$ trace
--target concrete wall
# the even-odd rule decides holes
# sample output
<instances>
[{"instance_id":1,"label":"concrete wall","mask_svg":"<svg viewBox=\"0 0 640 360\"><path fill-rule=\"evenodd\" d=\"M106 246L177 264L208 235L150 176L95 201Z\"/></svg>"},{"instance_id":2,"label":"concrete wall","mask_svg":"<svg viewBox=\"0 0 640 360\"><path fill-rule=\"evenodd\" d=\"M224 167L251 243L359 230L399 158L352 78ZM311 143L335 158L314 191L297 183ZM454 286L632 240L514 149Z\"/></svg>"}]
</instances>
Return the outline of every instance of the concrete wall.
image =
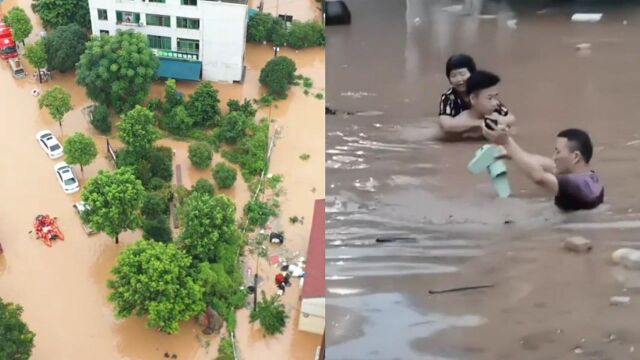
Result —
<instances>
[{"instance_id":1,"label":"concrete wall","mask_svg":"<svg viewBox=\"0 0 640 360\"><path fill-rule=\"evenodd\" d=\"M322 335L325 330L325 298L311 298L307 299L302 299L298 328L300 330Z\"/></svg>"},{"instance_id":2,"label":"concrete wall","mask_svg":"<svg viewBox=\"0 0 640 360\"><path fill-rule=\"evenodd\" d=\"M177 38L195 39L200 41L199 59L203 64L203 79L214 81L241 81L244 62L245 41L248 10L247 5L211 1L199 0L197 6L181 5L181 0L168 0L164 3L152 3L141 0L89 0L93 35L99 35L101 30L107 30L112 36L118 29L123 30L133 29L146 35L172 37L172 50L177 52ZM135 12L139 13L144 26L120 24L116 24L116 10ZM171 27L153 26L146 25L146 14L167 15L171 17ZM189 29L177 28L177 17L183 17L200 19L200 30ZM98 9L106 9L108 14L108 21L98 20Z\"/></svg>"}]
</instances>

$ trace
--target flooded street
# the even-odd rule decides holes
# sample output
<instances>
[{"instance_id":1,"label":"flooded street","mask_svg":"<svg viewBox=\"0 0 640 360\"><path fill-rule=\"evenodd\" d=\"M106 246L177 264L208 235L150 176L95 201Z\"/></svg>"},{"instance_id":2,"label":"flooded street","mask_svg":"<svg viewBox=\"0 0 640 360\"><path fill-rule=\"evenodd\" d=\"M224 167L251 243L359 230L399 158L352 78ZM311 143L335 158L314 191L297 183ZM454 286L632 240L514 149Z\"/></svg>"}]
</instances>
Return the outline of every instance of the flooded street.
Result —
<instances>
[{"instance_id":1,"label":"flooded street","mask_svg":"<svg viewBox=\"0 0 640 360\"><path fill-rule=\"evenodd\" d=\"M327 225L328 359L573 359L573 349L579 344L584 354L600 359L629 359L631 346L640 347L640 333L630 315L639 309L636 303L620 309L609 307L609 296L640 294L634 287L633 275L608 264L610 252L622 246L639 247L635 229L640 225L639 198L634 178L640 174L640 127L637 122L640 74L635 70L640 44L640 10L636 8L600 8L605 17L598 23L571 23L573 8L560 8L516 13L490 2L482 17L462 16L444 8L463 1L346 1L352 13L352 25L327 28L327 105L339 113L326 116ZM587 129L595 142L594 166L607 188L605 204L593 212L561 215L545 195L514 169L508 174L515 196L507 200L498 200L487 177L470 175L465 167L480 143L440 143L433 140L440 95L449 85L444 74L446 58L459 51L473 55L479 68L496 72L501 78L501 99L518 118L518 141L529 151L551 156L556 132L571 126ZM561 240L575 234L594 240L594 251L586 257L562 252ZM496 285L490 289L429 296L428 290L480 285ZM389 243L376 243L376 238L386 236L411 238ZM580 43L591 43L591 51L575 51ZM612 333L618 341L602 342Z\"/></svg>"},{"instance_id":2,"label":"flooded street","mask_svg":"<svg viewBox=\"0 0 640 360\"><path fill-rule=\"evenodd\" d=\"M122 234L118 247L105 234L85 235L72 205L81 198L79 194L65 195L56 181L53 166L57 161L49 160L35 142L35 133L48 128L62 141L75 132L89 133L98 145L99 157L83 170L82 186L101 169L114 169L108 160L104 136L98 134L84 118L80 109L91 104L83 89L75 83L75 73L53 74L53 81L40 85L30 79L16 80L12 78L6 63L2 61L0 75L0 107L4 109L5 155L0 160L0 196L4 202L0 209L0 237L5 253L0 258L0 295L4 300L21 304L24 308L23 319L36 334L32 359L109 359L162 359L166 352L177 355L179 359L210 359L216 355L219 336L202 336L194 321L184 322L178 335L165 335L145 327L145 318L114 319L112 306L107 301L106 281L120 251L141 237L141 232ZM281 127L281 137L274 148L270 172L283 175L282 219L297 215L310 219L303 225L291 225L283 219L282 226L288 233L288 248L306 253L314 199L324 197L324 129L323 100L304 95L301 87L292 88L288 100L278 102L271 111L272 128ZM297 332L298 289L291 288L285 300L291 319L285 335L264 340L260 332L251 330L246 313L239 313L237 336L243 359L252 359L251 354L264 352L265 347L281 358L308 359L320 342L320 336ZM270 45L247 44L245 84L216 84L223 105L229 99L258 98L261 94L258 79L260 70L273 55ZM45 110L39 110L31 91L36 87L44 91L58 84L71 93L74 109L64 117L64 137L60 138L60 129ZM282 49L280 54L293 58L300 72L314 80L313 93L324 92L324 49L317 48L298 51ZM34 217L40 213L56 216L66 239L49 248L29 234ZM188 159L188 143L163 138L158 144L172 147L175 151L174 165L181 165L184 185L188 187L200 178L212 179L210 170L194 170ZM235 187L223 192L235 200L239 216L250 194L240 175ZM31 12L28 0L7 0L0 8L5 14L14 4L23 7L31 17L35 30L28 42L35 40L41 28L40 20ZM196 82L178 82L178 89L188 95L195 90ZM158 80L152 87L151 96L164 97L164 83ZM269 116L269 108L258 111L258 118ZM304 162L298 157L305 152L311 156ZM222 160L217 153L212 164ZM25 60L26 71L34 71Z\"/></svg>"}]
</instances>

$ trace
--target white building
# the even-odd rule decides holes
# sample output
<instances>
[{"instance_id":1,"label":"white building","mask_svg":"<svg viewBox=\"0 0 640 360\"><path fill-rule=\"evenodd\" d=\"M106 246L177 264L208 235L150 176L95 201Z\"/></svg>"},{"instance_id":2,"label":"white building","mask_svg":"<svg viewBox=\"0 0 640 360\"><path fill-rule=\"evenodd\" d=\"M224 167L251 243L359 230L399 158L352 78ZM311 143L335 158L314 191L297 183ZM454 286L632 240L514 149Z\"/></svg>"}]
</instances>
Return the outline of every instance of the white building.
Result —
<instances>
[{"instance_id":1,"label":"white building","mask_svg":"<svg viewBox=\"0 0 640 360\"><path fill-rule=\"evenodd\" d=\"M158 76L168 78L236 82L242 81L244 73L244 59L248 11L247 0L226 0L222 1L200 0L89 0L92 29L93 35L106 34L114 35L116 31L132 29L147 36L151 46L160 59L160 66Z\"/></svg>"}]
</instances>

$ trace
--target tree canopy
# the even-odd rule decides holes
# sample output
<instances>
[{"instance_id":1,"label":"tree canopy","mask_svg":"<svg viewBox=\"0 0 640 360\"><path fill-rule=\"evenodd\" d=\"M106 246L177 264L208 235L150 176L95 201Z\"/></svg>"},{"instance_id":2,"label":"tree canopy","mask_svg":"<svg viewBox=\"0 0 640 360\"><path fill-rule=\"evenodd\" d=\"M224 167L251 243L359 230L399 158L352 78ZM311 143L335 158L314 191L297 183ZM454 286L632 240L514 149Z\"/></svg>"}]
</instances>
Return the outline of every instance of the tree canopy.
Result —
<instances>
[{"instance_id":1,"label":"tree canopy","mask_svg":"<svg viewBox=\"0 0 640 360\"><path fill-rule=\"evenodd\" d=\"M140 210L143 204L145 191L140 181L134 175L130 168L121 168L112 173L102 170L98 171L98 175L89 180L81 195L82 200L88 204L87 219L94 230L104 232L118 243L118 235L124 231L138 229L141 225Z\"/></svg>"},{"instance_id":2,"label":"tree canopy","mask_svg":"<svg viewBox=\"0 0 640 360\"><path fill-rule=\"evenodd\" d=\"M219 105L220 101L218 97L218 90L214 89L210 82L206 81L199 84L194 93L189 98L189 100L186 105L186 109L193 121L193 126L200 127L216 126L219 124L220 112Z\"/></svg>"},{"instance_id":3,"label":"tree canopy","mask_svg":"<svg viewBox=\"0 0 640 360\"><path fill-rule=\"evenodd\" d=\"M193 166L200 169L204 169L210 166L212 161L213 151L211 147L208 143L204 142L198 142L190 144L188 151L189 158Z\"/></svg>"},{"instance_id":4,"label":"tree canopy","mask_svg":"<svg viewBox=\"0 0 640 360\"><path fill-rule=\"evenodd\" d=\"M178 333L180 322L189 319L205 310L203 295L204 290L200 283L194 278L190 269L191 263L191 258L174 245L145 240L140 240L123 251L118 258L116 266L112 269L113 279L108 280L107 286L111 291L108 299L115 305L115 313L118 318L124 318L132 315L141 316L148 315L148 326L170 334Z\"/></svg>"},{"instance_id":5,"label":"tree canopy","mask_svg":"<svg viewBox=\"0 0 640 360\"><path fill-rule=\"evenodd\" d=\"M159 59L152 53L145 35L130 31L119 31L113 36L94 37L89 41L77 67L77 82L86 88L87 94L90 98L99 103L113 108L119 113L123 113L142 103L147 96L151 85L156 76L156 71L159 65Z\"/></svg>"},{"instance_id":6,"label":"tree canopy","mask_svg":"<svg viewBox=\"0 0 640 360\"><path fill-rule=\"evenodd\" d=\"M0 359L15 360L28 360L31 356L32 350L34 346L34 342L35 334L30 330L25 322L21 318L23 308L19 305L8 302L4 302L0 297Z\"/></svg>"},{"instance_id":7,"label":"tree canopy","mask_svg":"<svg viewBox=\"0 0 640 360\"><path fill-rule=\"evenodd\" d=\"M256 310L251 312L250 317L250 322L259 321L261 327L264 331L266 335L274 335L279 333L283 333L287 320L289 317L285 310L284 306L280 301L280 297L277 295L273 295L268 298L262 290L262 299L257 303Z\"/></svg>"},{"instance_id":8,"label":"tree canopy","mask_svg":"<svg viewBox=\"0 0 640 360\"><path fill-rule=\"evenodd\" d=\"M179 238L180 245L195 261L201 261L215 262L219 260L220 254L220 249L223 244L233 242L237 230L235 216L236 207L232 200L223 195L211 195L195 192L186 199L179 211L184 228Z\"/></svg>"},{"instance_id":9,"label":"tree canopy","mask_svg":"<svg viewBox=\"0 0 640 360\"><path fill-rule=\"evenodd\" d=\"M56 85L46 92L37 100L40 108L46 107L48 110L51 117L58 122L62 132L62 123L65 114L73 109L71 102L71 95L61 87Z\"/></svg>"},{"instance_id":10,"label":"tree canopy","mask_svg":"<svg viewBox=\"0 0 640 360\"><path fill-rule=\"evenodd\" d=\"M63 73L73 69L80 60L80 56L84 53L86 44L88 38L85 30L73 22L72 24L61 26L56 29L45 37L45 46L50 70L57 70Z\"/></svg>"},{"instance_id":11,"label":"tree canopy","mask_svg":"<svg viewBox=\"0 0 640 360\"><path fill-rule=\"evenodd\" d=\"M289 86L295 82L295 73L297 69L295 62L291 59L285 56L277 56L269 61L261 71L259 79L261 85L265 86L268 90L269 95L279 99L286 99Z\"/></svg>"},{"instance_id":12,"label":"tree canopy","mask_svg":"<svg viewBox=\"0 0 640 360\"><path fill-rule=\"evenodd\" d=\"M98 153L96 145L91 137L81 133L76 133L65 140L64 147L66 157L65 159L68 164L73 165L80 165L82 174L83 172L83 167L88 165L96 159Z\"/></svg>"},{"instance_id":13,"label":"tree canopy","mask_svg":"<svg viewBox=\"0 0 640 360\"><path fill-rule=\"evenodd\" d=\"M26 48L24 56L31 65L38 69L47 68L48 60L45 47L45 43L44 39L40 39L35 42L26 46Z\"/></svg>"},{"instance_id":14,"label":"tree canopy","mask_svg":"<svg viewBox=\"0 0 640 360\"><path fill-rule=\"evenodd\" d=\"M218 185L222 189L226 189L231 188L234 184L237 178L237 173L236 169L232 167L225 163L219 163L215 165L212 171L212 176Z\"/></svg>"},{"instance_id":15,"label":"tree canopy","mask_svg":"<svg viewBox=\"0 0 640 360\"><path fill-rule=\"evenodd\" d=\"M25 39L29 37L29 36L33 30L33 26L31 23L30 19L23 8L15 6L8 11L5 19L8 26L12 28L14 40L18 42L24 42Z\"/></svg>"},{"instance_id":16,"label":"tree canopy","mask_svg":"<svg viewBox=\"0 0 640 360\"><path fill-rule=\"evenodd\" d=\"M140 155L145 155L149 153L152 148L155 141L160 138L160 134L154 125L155 121L154 114L146 108L136 104L135 108L126 113L118 125L120 139L131 149L136 153Z\"/></svg>"},{"instance_id":17,"label":"tree canopy","mask_svg":"<svg viewBox=\"0 0 640 360\"><path fill-rule=\"evenodd\" d=\"M87 0L34 0L32 4L33 11L39 15L45 27L50 28L56 28L60 26L68 25L74 23L87 30L91 28L91 23L89 9L89 5Z\"/></svg>"}]
</instances>

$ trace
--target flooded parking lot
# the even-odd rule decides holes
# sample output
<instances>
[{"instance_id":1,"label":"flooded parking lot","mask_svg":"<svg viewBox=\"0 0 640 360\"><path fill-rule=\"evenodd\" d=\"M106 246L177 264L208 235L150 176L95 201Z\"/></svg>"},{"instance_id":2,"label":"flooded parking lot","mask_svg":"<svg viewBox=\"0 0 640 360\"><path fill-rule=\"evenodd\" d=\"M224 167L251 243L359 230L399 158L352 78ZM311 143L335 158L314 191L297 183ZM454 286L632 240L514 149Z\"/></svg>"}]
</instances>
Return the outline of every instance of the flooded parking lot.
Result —
<instances>
[{"instance_id":1,"label":"flooded parking lot","mask_svg":"<svg viewBox=\"0 0 640 360\"><path fill-rule=\"evenodd\" d=\"M640 10L634 7L562 6L513 8L485 0L478 17L461 14L462 1L352 1L347 2L352 14L352 25L327 28L327 105L337 113L327 115L327 217L328 359L569 359L575 346L599 359L620 359L640 342L635 325L624 316L637 310L636 304L621 310L609 307L608 298L622 292L636 293L615 272L608 255L619 246L640 246L634 229L639 223L637 184L640 128L637 123L640 74L635 70L640 46L635 39L640 35ZM489 180L469 174L465 167L480 143L440 143L434 139L439 96L449 86L444 74L445 60L457 51L471 54L480 68L495 72L501 77L500 96L518 119L518 140L526 150L551 156L557 131L575 126L588 130L596 143L593 165L607 186L606 204L592 212L567 215L559 213L547 197L515 170L508 174L516 196L506 200L496 199ZM595 248L589 256L575 257L561 251L560 241L570 235L582 235L594 240ZM493 283L495 288L430 296L428 290ZM569 20L575 11L598 11L605 14L598 23L580 23ZM413 239L377 244L376 237L409 237ZM612 332L625 339L615 344L602 342ZM590 43L589 51L578 51L576 45Z\"/></svg>"}]
</instances>

